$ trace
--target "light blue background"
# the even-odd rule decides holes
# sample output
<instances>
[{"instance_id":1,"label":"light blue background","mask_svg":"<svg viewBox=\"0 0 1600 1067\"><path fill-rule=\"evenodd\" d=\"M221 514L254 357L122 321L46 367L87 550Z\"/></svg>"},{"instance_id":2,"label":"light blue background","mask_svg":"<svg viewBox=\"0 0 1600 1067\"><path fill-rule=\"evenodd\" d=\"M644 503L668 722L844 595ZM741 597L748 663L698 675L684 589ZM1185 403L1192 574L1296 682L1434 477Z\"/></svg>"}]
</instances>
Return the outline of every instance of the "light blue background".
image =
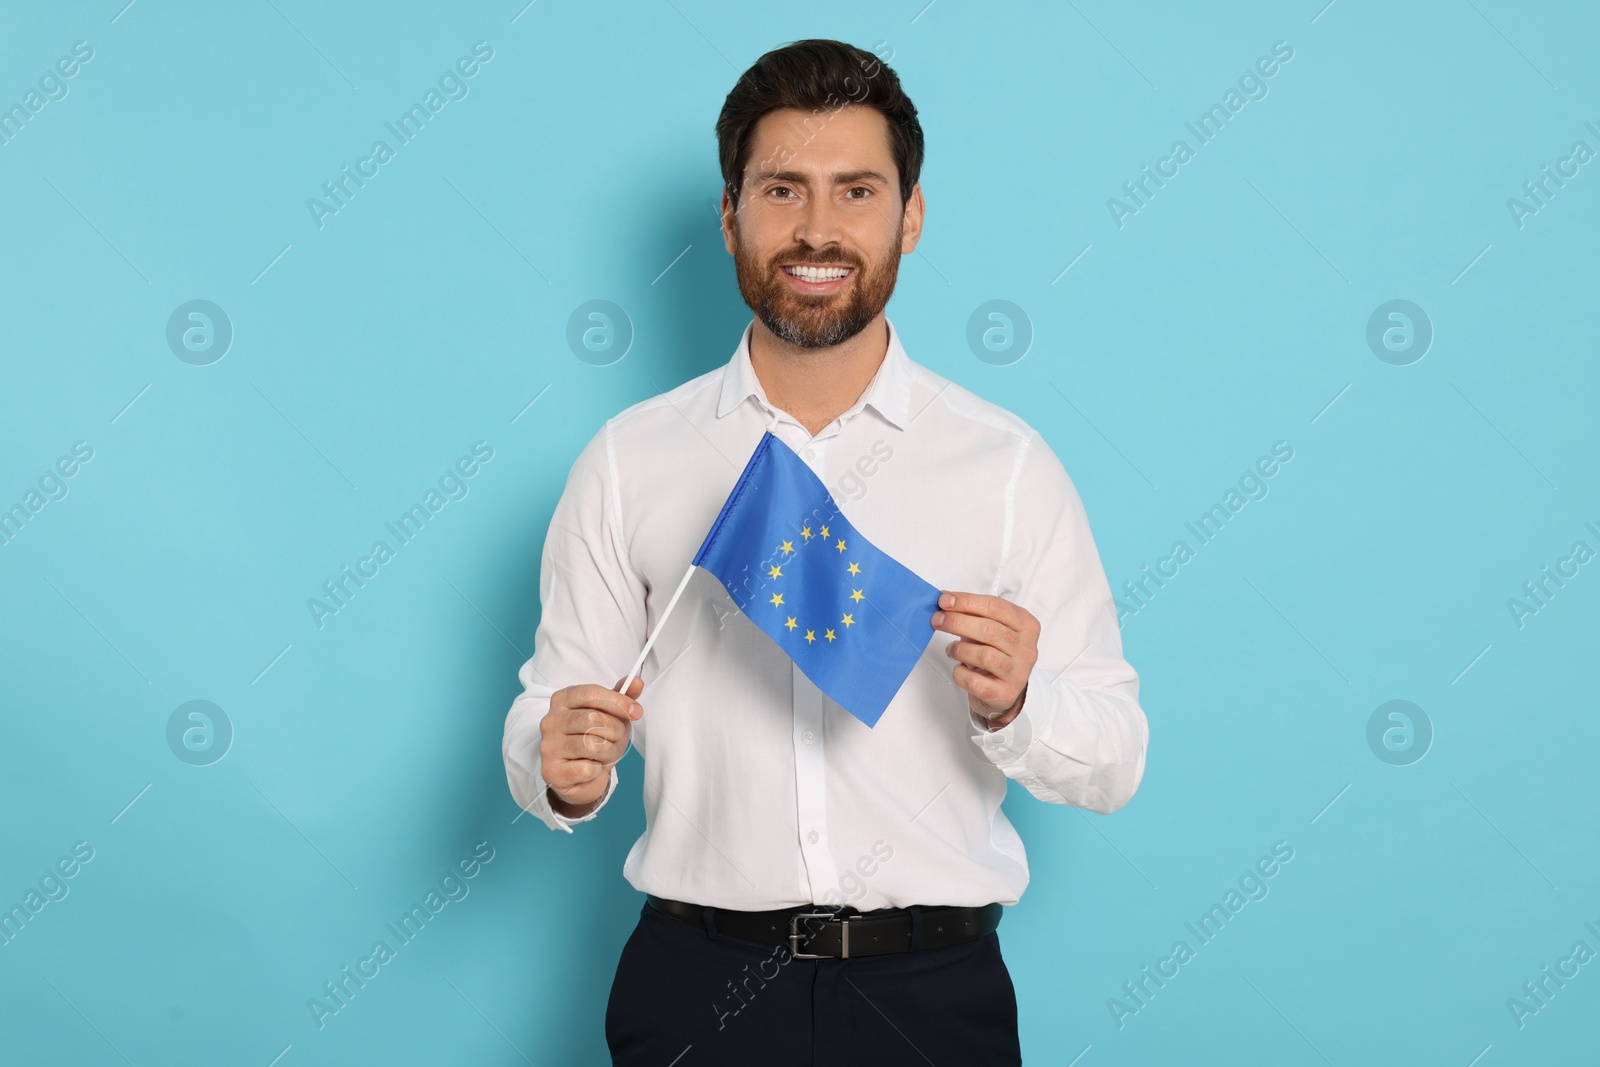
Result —
<instances>
[{"instance_id":1,"label":"light blue background","mask_svg":"<svg viewBox=\"0 0 1600 1067\"><path fill-rule=\"evenodd\" d=\"M726 361L747 318L716 229L715 115L738 73L764 51L803 36L835 36L891 55L927 131L927 230L889 308L912 357L1038 426L1077 482L1113 587L1140 575L1277 440L1294 460L1123 629L1151 725L1148 771L1133 803L1109 818L1049 806L1014 788L1005 808L1029 846L1033 882L1001 927L1029 1064L1553 1064L1592 1050L1600 968L1592 962L1520 1030L1505 1003L1600 923L1595 704L1600 565L1590 563L1519 630L1505 602L1581 539L1600 550L1593 318L1600 163L1589 164L1519 229L1505 203L1600 123L1594 7L1489 0L1206 5L933 3L749 5L691 0L383 5L96 3L11 5L0 19L0 105L15 102L79 39L95 55L0 153L0 506L10 507L79 439L95 456L0 554L3 845L0 903L15 903L78 840L96 855L0 954L5 1061L45 1064L600 1063L610 974L641 902L619 869L642 824L637 753L605 815L570 838L514 816L498 745L537 621L538 550L572 458L607 415ZM305 1004L481 840L496 851L470 889L320 1031ZM323 230L305 204L480 39L495 57ZM495 458L320 631L304 605L480 439ZM1279 840L1296 850L1269 888L1120 1030L1106 1006ZM1106 202L1281 39L1295 57L1120 230ZM626 358L603 368L577 359L564 342L568 314L591 298L621 304L637 332ZM166 347L167 317L192 298L221 304L237 334L219 363L192 367ZM1393 298L1420 304L1437 332L1425 359L1393 367L1366 347L1368 315ZM220 763L190 767L167 748L168 716L194 698L221 705L237 733ZM1367 718L1392 698L1419 704L1436 732L1425 759L1392 767L1367 747ZM967 348L967 317L991 298L1023 307L1036 335L1024 359L996 367Z\"/></svg>"}]
</instances>

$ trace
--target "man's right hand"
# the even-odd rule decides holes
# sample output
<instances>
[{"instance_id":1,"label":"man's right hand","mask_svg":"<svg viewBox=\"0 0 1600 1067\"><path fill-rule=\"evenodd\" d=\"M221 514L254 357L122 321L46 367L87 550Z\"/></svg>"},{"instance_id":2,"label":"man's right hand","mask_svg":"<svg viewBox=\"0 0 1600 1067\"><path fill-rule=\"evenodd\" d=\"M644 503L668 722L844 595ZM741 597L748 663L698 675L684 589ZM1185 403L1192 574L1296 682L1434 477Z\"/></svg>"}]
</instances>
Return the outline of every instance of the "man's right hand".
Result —
<instances>
[{"instance_id":1,"label":"man's right hand","mask_svg":"<svg viewBox=\"0 0 1600 1067\"><path fill-rule=\"evenodd\" d=\"M643 709L635 700L642 693L643 680L635 677L626 696L618 690L623 680L619 679L611 689L591 684L569 686L553 693L549 710L541 721L541 767L553 810L568 818L579 818L594 810L604 797L609 783L610 768L624 756L630 740L632 722L642 717Z\"/></svg>"}]
</instances>

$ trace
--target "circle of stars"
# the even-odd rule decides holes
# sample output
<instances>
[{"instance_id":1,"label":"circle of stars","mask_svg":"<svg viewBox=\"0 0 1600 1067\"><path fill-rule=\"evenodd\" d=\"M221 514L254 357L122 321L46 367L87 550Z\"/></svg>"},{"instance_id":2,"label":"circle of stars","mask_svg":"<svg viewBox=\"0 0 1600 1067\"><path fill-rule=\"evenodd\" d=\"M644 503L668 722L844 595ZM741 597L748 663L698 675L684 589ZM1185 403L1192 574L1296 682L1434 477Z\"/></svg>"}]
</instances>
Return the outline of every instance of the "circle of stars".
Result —
<instances>
[{"instance_id":1,"label":"circle of stars","mask_svg":"<svg viewBox=\"0 0 1600 1067\"><path fill-rule=\"evenodd\" d=\"M836 542L833 546L842 558L847 548L846 540L832 535L828 526L823 525L815 534L809 525L804 525L800 532L803 545L818 537L820 544L826 544L830 538ZM838 639L839 634L834 627L824 627L822 635L818 636L815 629L804 629L803 639L810 645L820 640L830 643ZM857 623L852 612L846 612L834 626L846 630ZM796 552L792 541L784 540L777 549L786 560ZM795 616L785 615L784 627L791 632L801 628ZM768 578L783 578L782 563L768 566ZM850 561L846 569L851 578L858 578L862 571L858 562ZM775 607L786 607L782 592L776 592L768 601ZM858 603L864 598L863 589L852 588L850 599Z\"/></svg>"}]
</instances>

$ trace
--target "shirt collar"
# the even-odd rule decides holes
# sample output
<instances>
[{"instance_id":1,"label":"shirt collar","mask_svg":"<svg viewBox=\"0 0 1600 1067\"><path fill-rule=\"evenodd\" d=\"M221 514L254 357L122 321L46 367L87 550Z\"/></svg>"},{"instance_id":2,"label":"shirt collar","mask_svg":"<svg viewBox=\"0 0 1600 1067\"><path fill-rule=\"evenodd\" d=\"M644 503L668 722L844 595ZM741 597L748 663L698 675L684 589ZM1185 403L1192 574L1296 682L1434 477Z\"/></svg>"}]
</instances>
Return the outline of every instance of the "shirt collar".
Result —
<instances>
[{"instance_id":1,"label":"shirt collar","mask_svg":"<svg viewBox=\"0 0 1600 1067\"><path fill-rule=\"evenodd\" d=\"M897 330L886 316L889 335L888 346L883 361L861 396L841 417L851 415L868 404L897 429L904 429L908 420L912 389L912 378L910 361L902 346ZM754 326L754 319L745 330L734 354L724 369L716 414L719 419L753 395L764 408L772 408L753 369L749 353L749 342Z\"/></svg>"}]
</instances>

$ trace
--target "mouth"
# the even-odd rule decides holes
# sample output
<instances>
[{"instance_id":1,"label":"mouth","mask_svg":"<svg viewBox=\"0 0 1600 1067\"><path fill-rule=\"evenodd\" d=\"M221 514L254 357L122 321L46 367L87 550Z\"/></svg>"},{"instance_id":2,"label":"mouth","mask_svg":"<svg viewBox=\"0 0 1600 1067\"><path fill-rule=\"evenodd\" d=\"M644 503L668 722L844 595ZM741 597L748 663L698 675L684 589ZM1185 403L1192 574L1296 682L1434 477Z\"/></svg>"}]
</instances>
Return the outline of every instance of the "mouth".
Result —
<instances>
[{"instance_id":1,"label":"mouth","mask_svg":"<svg viewBox=\"0 0 1600 1067\"><path fill-rule=\"evenodd\" d=\"M841 289L856 273L855 268L842 265L795 264L783 266L779 269L797 291L809 294L827 294Z\"/></svg>"}]
</instances>

